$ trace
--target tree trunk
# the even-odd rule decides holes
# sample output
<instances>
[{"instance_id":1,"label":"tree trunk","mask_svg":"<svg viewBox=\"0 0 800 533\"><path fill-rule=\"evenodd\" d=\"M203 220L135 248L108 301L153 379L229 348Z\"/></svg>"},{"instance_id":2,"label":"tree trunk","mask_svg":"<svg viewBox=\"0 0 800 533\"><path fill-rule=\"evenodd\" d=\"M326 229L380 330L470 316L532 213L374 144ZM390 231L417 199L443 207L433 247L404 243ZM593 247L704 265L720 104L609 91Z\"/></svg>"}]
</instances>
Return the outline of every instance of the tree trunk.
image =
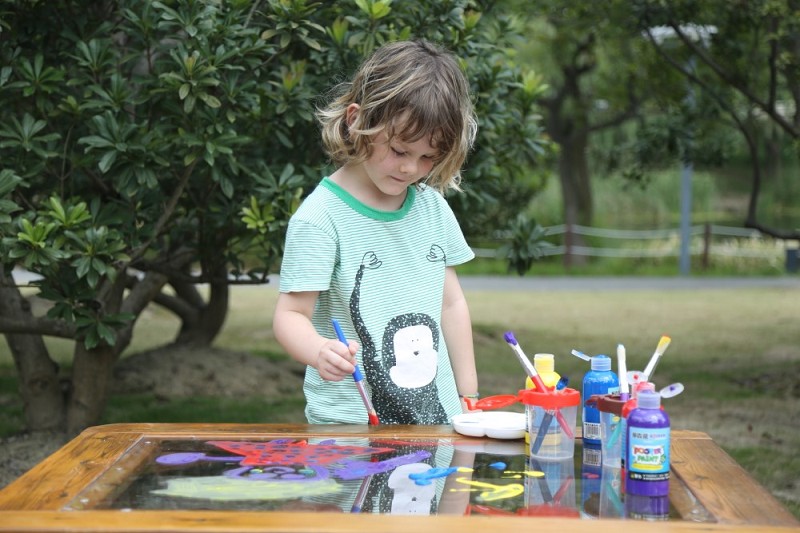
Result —
<instances>
[{"instance_id":1,"label":"tree trunk","mask_svg":"<svg viewBox=\"0 0 800 533\"><path fill-rule=\"evenodd\" d=\"M63 430L65 426L65 399L59 383L58 366L50 357L41 335L21 334L5 334L18 374L20 394L23 401L23 410L27 429L33 431ZM0 267L2 278L0 285L0 315L15 316L32 316L30 304L22 295L10 276Z\"/></svg>"},{"instance_id":2,"label":"tree trunk","mask_svg":"<svg viewBox=\"0 0 800 533\"><path fill-rule=\"evenodd\" d=\"M584 134L564 137L560 143L561 147L558 164L564 210L564 222L570 227L577 225L590 226L593 218L593 206L590 179L588 168L587 153L588 137ZM568 253L564 257L564 266L582 265L586 263L586 256ZM578 246L585 246L585 241L582 235L572 233L570 237L570 248Z\"/></svg>"},{"instance_id":3,"label":"tree trunk","mask_svg":"<svg viewBox=\"0 0 800 533\"><path fill-rule=\"evenodd\" d=\"M71 384L72 388L67 408L67 433L71 436L76 435L86 428L99 423L107 405L114 364L127 344L119 341L113 347L102 343L92 349L86 349L83 338L77 337L75 341ZM102 308L109 313L116 313L121 310L126 282L124 276L120 275L113 281L102 284L96 292L97 299L101 301ZM130 298L136 292L135 289L128 293Z\"/></svg>"},{"instance_id":4,"label":"tree trunk","mask_svg":"<svg viewBox=\"0 0 800 533\"><path fill-rule=\"evenodd\" d=\"M208 302L204 303L194 285L182 284L173 284L173 286L184 301L194 308L191 318L182 314L182 325L174 343L178 344L200 346L210 346L223 327L229 307L229 284L223 281L215 281L210 283L210 293Z\"/></svg>"},{"instance_id":5,"label":"tree trunk","mask_svg":"<svg viewBox=\"0 0 800 533\"><path fill-rule=\"evenodd\" d=\"M782 170L782 140L777 127L772 125L769 133L765 138L765 152L766 156L764 160L764 177L768 180L778 185L783 181Z\"/></svg>"},{"instance_id":6,"label":"tree trunk","mask_svg":"<svg viewBox=\"0 0 800 533\"><path fill-rule=\"evenodd\" d=\"M104 345L89 351L85 348L82 340L77 340L75 344L72 375L72 392L68 406L67 415L67 431L70 436L76 435L86 428L99 423L108 401L110 384L112 379L113 366L117 358L115 348Z\"/></svg>"}]
</instances>

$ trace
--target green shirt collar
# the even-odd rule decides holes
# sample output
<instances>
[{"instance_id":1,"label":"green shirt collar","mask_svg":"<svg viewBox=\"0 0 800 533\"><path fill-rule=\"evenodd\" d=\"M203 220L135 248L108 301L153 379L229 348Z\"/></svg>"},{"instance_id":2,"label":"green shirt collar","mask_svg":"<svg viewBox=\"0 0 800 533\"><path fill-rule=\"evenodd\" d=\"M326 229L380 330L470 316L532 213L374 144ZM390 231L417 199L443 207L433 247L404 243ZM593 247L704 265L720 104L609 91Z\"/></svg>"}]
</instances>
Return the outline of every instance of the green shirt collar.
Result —
<instances>
[{"instance_id":1,"label":"green shirt collar","mask_svg":"<svg viewBox=\"0 0 800 533\"><path fill-rule=\"evenodd\" d=\"M328 189L355 211L365 216L376 220L385 221L393 221L402 219L410 210L414 203L416 195L416 187L408 187L407 191L407 195L402 206L398 210L392 211L384 211L373 208L364 204L326 176L321 183L322 186Z\"/></svg>"}]
</instances>

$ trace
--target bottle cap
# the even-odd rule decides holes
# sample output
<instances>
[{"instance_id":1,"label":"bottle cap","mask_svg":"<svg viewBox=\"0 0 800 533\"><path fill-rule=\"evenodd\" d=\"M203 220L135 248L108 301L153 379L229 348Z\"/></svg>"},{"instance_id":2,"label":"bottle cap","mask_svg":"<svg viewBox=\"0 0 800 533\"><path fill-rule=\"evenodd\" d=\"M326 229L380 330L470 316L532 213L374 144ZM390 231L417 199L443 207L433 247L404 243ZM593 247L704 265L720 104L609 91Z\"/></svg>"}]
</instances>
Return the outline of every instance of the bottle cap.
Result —
<instances>
[{"instance_id":1,"label":"bottle cap","mask_svg":"<svg viewBox=\"0 0 800 533\"><path fill-rule=\"evenodd\" d=\"M604 371L611 370L611 359L606 355L597 355L591 358L591 370L596 371Z\"/></svg>"},{"instance_id":2,"label":"bottle cap","mask_svg":"<svg viewBox=\"0 0 800 533\"><path fill-rule=\"evenodd\" d=\"M661 399L660 394L653 391L643 390L645 391L641 391L637 397L637 407L647 409L659 409L661 404Z\"/></svg>"},{"instance_id":3,"label":"bottle cap","mask_svg":"<svg viewBox=\"0 0 800 533\"><path fill-rule=\"evenodd\" d=\"M632 391L633 393L632 395L635 399L641 391L650 391L655 392L655 383L643 381L636 384Z\"/></svg>"},{"instance_id":4,"label":"bottle cap","mask_svg":"<svg viewBox=\"0 0 800 533\"><path fill-rule=\"evenodd\" d=\"M545 353L538 353L534 355L534 366L538 373L550 373L554 372L554 355Z\"/></svg>"}]
</instances>

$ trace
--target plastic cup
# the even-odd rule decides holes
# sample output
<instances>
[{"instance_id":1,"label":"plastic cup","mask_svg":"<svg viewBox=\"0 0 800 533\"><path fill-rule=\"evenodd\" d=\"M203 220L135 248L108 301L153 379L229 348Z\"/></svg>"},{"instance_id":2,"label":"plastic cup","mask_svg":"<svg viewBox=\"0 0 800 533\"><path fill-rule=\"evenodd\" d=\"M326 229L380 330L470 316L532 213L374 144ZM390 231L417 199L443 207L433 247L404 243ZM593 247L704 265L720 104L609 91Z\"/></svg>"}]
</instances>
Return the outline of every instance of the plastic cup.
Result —
<instances>
[{"instance_id":1,"label":"plastic cup","mask_svg":"<svg viewBox=\"0 0 800 533\"><path fill-rule=\"evenodd\" d=\"M546 460L558 460L574 457L576 421L578 408L580 404L580 394L576 389L566 388L560 391L544 393L532 390L520 391L520 401L526 406L527 426L530 435L529 450L531 457ZM557 432L552 432L552 427L558 427Z\"/></svg>"}]
</instances>

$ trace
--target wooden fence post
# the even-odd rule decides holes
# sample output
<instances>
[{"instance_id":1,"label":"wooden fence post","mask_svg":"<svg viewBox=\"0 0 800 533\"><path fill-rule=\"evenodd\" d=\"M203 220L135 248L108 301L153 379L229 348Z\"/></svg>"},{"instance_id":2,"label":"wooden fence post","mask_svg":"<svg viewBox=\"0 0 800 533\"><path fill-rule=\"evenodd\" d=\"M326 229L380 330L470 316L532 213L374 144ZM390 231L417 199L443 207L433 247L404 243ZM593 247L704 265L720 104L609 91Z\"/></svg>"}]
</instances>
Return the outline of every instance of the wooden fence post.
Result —
<instances>
[{"instance_id":1,"label":"wooden fence post","mask_svg":"<svg viewBox=\"0 0 800 533\"><path fill-rule=\"evenodd\" d=\"M566 268L570 268L572 264L572 251L573 231L572 224L568 222L566 225L565 238L564 236L565 250L564 259L563 263Z\"/></svg>"}]
</instances>

